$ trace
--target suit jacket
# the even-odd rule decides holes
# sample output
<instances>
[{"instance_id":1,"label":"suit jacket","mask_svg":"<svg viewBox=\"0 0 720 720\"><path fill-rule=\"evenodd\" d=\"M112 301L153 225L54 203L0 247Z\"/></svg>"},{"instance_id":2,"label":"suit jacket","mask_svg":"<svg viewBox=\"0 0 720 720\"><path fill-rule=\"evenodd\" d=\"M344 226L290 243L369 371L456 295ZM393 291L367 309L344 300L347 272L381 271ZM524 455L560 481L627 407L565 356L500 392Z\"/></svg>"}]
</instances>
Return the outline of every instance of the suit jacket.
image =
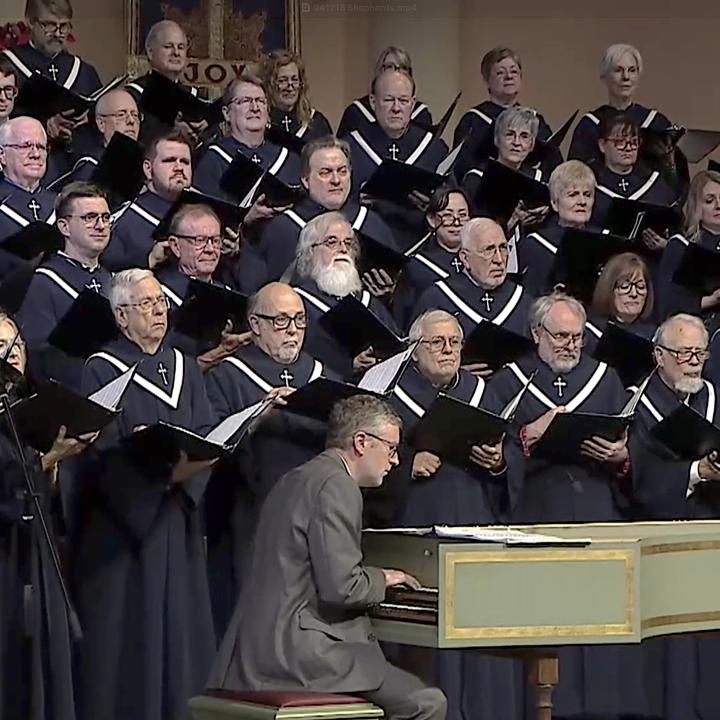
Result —
<instances>
[{"instance_id":1,"label":"suit jacket","mask_svg":"<svg viewBox=\"0 0 720 720\"><path fill-rule=\"evenodd\" d=\"M362 495L337 451L329 449L283 476L269 493L261 511L249 574L243 584L243 591L215 663L209 686L248 690L295 689L340 693L366 692L379 688L388 666L372 631L366 608L384 599L385 583L381 569L363 566L361 549Z\"/></svg>"}]
</instances>

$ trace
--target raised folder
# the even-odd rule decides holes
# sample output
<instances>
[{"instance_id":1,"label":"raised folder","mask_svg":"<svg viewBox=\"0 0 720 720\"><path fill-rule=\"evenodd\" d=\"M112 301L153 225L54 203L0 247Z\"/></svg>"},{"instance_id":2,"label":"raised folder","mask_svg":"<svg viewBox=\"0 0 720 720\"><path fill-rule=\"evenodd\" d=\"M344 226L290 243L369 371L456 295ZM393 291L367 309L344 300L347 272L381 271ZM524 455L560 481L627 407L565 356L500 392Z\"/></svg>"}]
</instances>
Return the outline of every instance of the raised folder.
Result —
<instances>
[{"instance_id":1,"label":"raised folder","mask_svg":"<svg viewBox=\"0 0 720 720\"><path fill-rule=\"evenodd\" d=\"M386 200L401 205L408 205L415 206L409 198L415 193L430 198L437 188L444 183L445 177L440 174L396 160L386 159L381 163L362 187L361 192L381 200Z\"/></svg>"},{"instance_id":2,"label":"raised folder","mask_svg":"<svg viewBox=\"0 0 720 720\"><path fill-rule=\"evenodd\" d=\"M48 343L72 356L86 358L117 337L119 333L111 307L108 299L86 287L78 296L65 314L59 321L48 337Z\"/></svg>"},{"instance_id":3,"label":"raised folder","mask_svg":"<svg viewBox=\"0 0 720 720\"><path fill-rule=\"evenodd\" d=\"M695 243L691 242L685 248L681 259L673 276L673 282L688 288L699 295L711 294L720 286L720 253Z\"/></svg>"},{"instance_id":4,"label":"raised folder","mask_svg":"<svg viewBox=\"0 0 720 720\"><path fill-rule=\"evenodd\" d=\"M116 131L111 138L91 176L91 181L106 189L111 195L113 201L128 201L133 199L139 194L145 183L145 178L143 169L144 149L138 142L122 133Z\"/></svg>"},{"instance_id":5,"label":"raised folder","mask_svg":"<svg viewBox=\"0 0 720 720\"><path fill-rule=\"evenodd\" d=\"M172 81L158 73L151 72L139 101L144 112L151 114L167 125L173 125L179 113L184 120L191 122L198 122L204 120L210 125L221 122L223 118L222 113L222 98L213 101L205 99L193 94L180 84Z\"/></svg>"},{"instance_id":6,"label":"raised folder","mask_svg":"<svg viewBox=\"0 0 720 720\"><path fill-rule=\"evenodd\" d=\"M495 370L534 351L534 344L528 337L521 335L489 321L485 321L478 324L465 339L462 350L462 365L485 363Z\"/></svg>"},{"instance_id":7,"label":"raised folder","mask_svg":"<svg viewBox=\"0 0 720 720\"><path fill-rule=\"evenodd\" d=\"M24 260L31 260L39 256L53 253L64 248L64 238L56 226L40 221L33 221L12 235L6 238L0 245L0 249Z\"/></svg>"},{"instance_id":8,"label":"raised folder","mask_svg":"<svg viewBox=\"0 0 720 720\"><path fill-rule=\"evenodd\" d=\"M238 151L222 176L220 182L220 188L238 201L241 207L249 208L261 195L265 195L265 204L274 207L281 207L293 205L303 199L306 195L305 189L300 185L289 185L242 154Z\"/></svg>"},{"instance_id":9,"label":"raised folder","mask_svg":"<svg viewBox=\"0 0 720 720\"><path fill-rule=\"evenodd\" d=\"M645 229L649 229L664 237L668 237L678 231L682 224L682 209L677 206L658 205L620 197L611 200L606 222L607 229L613 234L633 240L639 237Z\"/></svg>"},{"instance_id":10,"label":"raised folder","mask_svg":"<svg viewBox=\"0 0 720 720\"><path fill-rule=\"evenodd\" d=\"M684 404L679 404L677 408L652 428L651 435L663 444L681 460L699 460L715 450L720 451L720 429L692 408Z\"/></svg>"},{"instance_id":11,"label":"raised folder","mask_svg":"<svg viewBox=\"0 0 720 720\"><path fill-rule=\"evenodd\" d=\"M626 387L639 382L649 374L654 369L655 365L653 354L652 342L647 338L637 334L613 322L608 322L603 333L593 352L593 357L615 369Z\"/></svg>"}]
</instances>

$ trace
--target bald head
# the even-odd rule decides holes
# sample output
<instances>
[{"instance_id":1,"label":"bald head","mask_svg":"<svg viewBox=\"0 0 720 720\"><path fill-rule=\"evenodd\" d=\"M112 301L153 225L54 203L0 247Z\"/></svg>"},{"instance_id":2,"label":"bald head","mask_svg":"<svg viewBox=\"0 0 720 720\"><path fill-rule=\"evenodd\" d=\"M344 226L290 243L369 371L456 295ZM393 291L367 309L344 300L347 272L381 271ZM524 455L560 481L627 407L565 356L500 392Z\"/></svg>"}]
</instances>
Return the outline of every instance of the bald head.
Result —
<instances>
[{"instance_id":1,"label":"bald head","mask_svg":"<svg viewBox=\"0 0 720 720\"><path fill-rule=\"evenodd\" d=\"M126 90L116 89L102 96L96 105L95 114L97 127L103 137L104 142L106 146L115 132L119 132L134 140L138 139L140 128L140 115L135 100Z\"/></svg>"},{"instance_id":2,"label":"bald head","mask_svg":"<svg viewBox=\"0 0 720 720\"><path fill-rule=\"evenodd\" d=\"M47 153L47 136L42 124L34 118L22 116L9 120L0 126L0 166L8 179L18 185L31 191L37 188L46 171Z\"/></svg>"},{"instance_id":3,"label":"bald head","mask_svg":"<svg viewBox=\"0 0 720 720\"><path fill-rule=\"evenodd\" d=\"M386 70L374 79L370 98L370 102L380 126L390 138L398 138L403 135L409 124L414 103L415 89L414 81L407 73L394 70Z\"/></svg>"},{"instance_id":4,"label":"bald head","mask_svg":"<svg viewBox=\"0 0 720 720\"><path fill-rule=\"evenodd\" d=\"M163 20L153 25L148 33L145 44L147 57L153 70L175 81L185 69L187 60L188 42L185 32L176 22L169 20Z\"/></svg>"},{"instance_id":5,"label":"bald head","mask_svg":"<svg viewBox=\"0 0 720 720\"><path fill-rule=\"evenodd\" d=\"M278 282L272 282L260 289L250 300L248 308L248 321L255 344L275 361L284 364L290 364L296 361L301 350L305 332L306 320L304 305L302 299L289 285Z\"/></svg>"},{"instance_id":6,"label":"bald head","mask_svg":"<svg viewBox=\"0 0 720 720\"><path fill-rule=\"evenodd\" d=\"M473 218L464 225L460 233L461 245L459 256L467 272L480 287L487 289L493 289L499 287L505 280L507 271L508 253L508 244L502 227L494 221L487 218Z\"/></svg>"}]
</instances>

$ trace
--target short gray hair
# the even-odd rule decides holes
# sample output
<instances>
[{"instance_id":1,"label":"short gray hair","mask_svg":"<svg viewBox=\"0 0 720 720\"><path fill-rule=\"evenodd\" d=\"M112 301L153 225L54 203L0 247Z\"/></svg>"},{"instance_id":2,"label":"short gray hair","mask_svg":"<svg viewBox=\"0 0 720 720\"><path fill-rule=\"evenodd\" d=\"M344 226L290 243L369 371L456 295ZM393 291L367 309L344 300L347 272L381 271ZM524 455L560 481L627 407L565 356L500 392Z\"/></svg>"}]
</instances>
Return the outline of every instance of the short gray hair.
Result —
<instances>
[{"instance_id":1,"label":"short gray hair","mask_svg":"<svg viewBox=\"0 0 720 720\"><path fill-rule=\"evenodd\" d=\"M9 142L15 139L15 130L19 124L20 125L28 121L32 121L40 126L46 138L47 138L47 134L42 124L34 118L27 116L19 116L8 120L0 126L0 145L5 145Z\"/></svg>"},{"instance_id":2,"label":"short gray hair","mask_svg":"<svg viewBox=\"0 0 720 720\"><path fill-rule=\"evenodd\" d=\"M424 335L423 331L425 323L432 324L442 322L452 322L457 326L461 339L465 336L461 325L455 316L443 310L437 309L425 311L415 319L410 327L408 335L409 341L412 343L422 340Z\"/></svg>"},{"instance_id":3,"label":"short gray hair","mask_svg":"<svg viewBox=\"0 0 720 720\"><path fill-rule=\"evenodd\" d=\"M131 268L117 272L113 277L109 293L109 299L112 310L114 311L119 307L132 301L132 291L135 285L148 278L155 278L154 273L150 269Z\"/></svg>"},{"instance_id":4,"label":"short gray hair","mask_svg":"<svg viewBox=\"0 0 720 720\"><path fill-rule=\"evenodd\" d=\"M296 249L295 264L297 274L301 277L308 277L312 274L313 260L313 246L321 242L333 224L342 222L352 229L352 225L344 215L336 210L319 215L308 222L301 231ZM359 243L353 230L355 241L353 252L353 256L356 261L359 254Z\"/></svg>"},{"instance_id":5,"label":"short gray hair","mask_svg":"<svg viewBox=\"0 0 720 720\"><path fill-rule=\"evenodd\" d=\"M681 323L685 323L692 326L701 331L704 339L705 346L707 346L709 341L709 334L707 329L703 322L699 317L685 313L679 313L668 318L657 328L652 339L653 346L661 346L666 344L668 335L675 326Z\"/></svg>"},{"instance_id":6,"label":"short gray hair","mask_svg":"<svg viewBox=\"0 0 720 720\"><path fill-rule=\"evenodd\" d=\"M359 432L376 433L381 432L386 425L396 426L400 431L402 427L402 419L389 403L375 396L360 394L338 401L333 407L330 414L326 439L326 448L346 449L351 445L353 437Z\"/></svg>"},{"instance_id":7,"label":"short gray hair","mask_svg":"<svg viewBox=\"0 0 720 720\"><path fill-rule=\"evenodd\" d=\"M556 200L564 192L570 188L577 185L584 185L594 192L597 182L594 174L589 166L578 160L569 160L558 165L552 172L548 182L550 195L552 200Z\"/></svg>"},{"instance_id":8,"label":"short gray hair","mask_svg":"<svg viewBox=\"0 0 720 720\"><path fill-rule=\"evenodd\" d=\"M528 128L534 141L536 139L539 127L539 119L536 110L526 107L515 106L505 109L497 118L494 124L494 140L496 145L505 132L510 129L521 128Z\"/></svg>"},{"instance_id":9,"label":"short gray hair","mask_svg":"<svg viewBox=\"0 0 720 720\"><path fill-rule=\"evenodd\" d=\"M461 248L467 250L472 250L476 232L480 230L483 226L496 225L502 229L502 227L495 221L490 218L484 217L474 217L467 221L461 229L460 234Z\"/></svg>"},{"instance_id":10,"label":"short gray hair","mask_svg":"<svg viewBox=\"0 0 720 720\"><path fill-rule=\"evenodd\" d=\"M146 54L153 47L156 42L158 37L162 31L172 26L177 27L181 30L187 39L187 35L182 27L176 22L172 20L164 19L153 24L148 32L145 42L145 46Z\"/></svg>"},{"instance_id":11,"label":"short gray hair","mask_svg":"<svg viewBox=\"0 0 720 720\"><path fill-rule=\"evenodd\" d=\"M639 74L642 74L643 68L643 62L641 53L635 46L622 43L617 43L609 46L606 50L600 64L600 77L604 78L612 72L623 55L627 53L632 55L637 65Z\"/></svg>"},{"instance_id":12,"label":"short gray hair","mask_svg":"<svg viewBox=\"0 0 720 720\"><path fill-rule=\"evenodd\" d=\"M555 305L559 303L566 303L576 314L582 320L582 324L585 325L587 318L586 312L582 304L575 298L559 291L555 291L547 295L539 297L532 303L529 313L529 323L530 329L537 329L543 326L550 312Z\"/></svg>"}]
</instances>

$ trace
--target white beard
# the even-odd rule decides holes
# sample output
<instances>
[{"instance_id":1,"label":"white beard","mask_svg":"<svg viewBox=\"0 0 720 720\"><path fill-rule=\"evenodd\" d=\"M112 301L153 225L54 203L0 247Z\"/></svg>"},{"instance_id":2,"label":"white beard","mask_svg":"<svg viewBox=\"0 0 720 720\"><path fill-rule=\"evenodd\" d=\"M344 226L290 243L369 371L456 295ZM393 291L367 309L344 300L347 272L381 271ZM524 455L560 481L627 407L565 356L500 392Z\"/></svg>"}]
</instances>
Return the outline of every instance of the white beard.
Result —
<instances>
[{"instance_id":1,"label":"white beard","mask_svg":"<svg viewBox=\"0 0 720 720\"><path fill-rule=\"evenodd\" d=\"M677 380L674 385L675 390L680 393L695 394L701 391L703 386L703 381L701 377L684 377Z\"/></svg>"},{"instance_id":2,"label":"white beard","mask_svg":"<svg viewBox=\"0 0 720 720\"><path fill-rule=\"evenodd\" d=\"M360 291L362 287L360 276L354 264L347 262L333 262L330 266L314 269L313 278L321 291L336 297L344 297L349 294Z\"/></svg>"},{"instance_id":3,"label":"white beard","mask_svg":"<svg viewBox=\"0 0 720 720\"><path fill-rule=\"evenodd\" d=\"M559 374L566 373L574 369L579 364L581 357L579 354L577 358L569 359L558 359L551 353L547 353L540 349L539 348L538 353L540 357L551 369L555 373Z\"/></svg>"}]
</instances>

